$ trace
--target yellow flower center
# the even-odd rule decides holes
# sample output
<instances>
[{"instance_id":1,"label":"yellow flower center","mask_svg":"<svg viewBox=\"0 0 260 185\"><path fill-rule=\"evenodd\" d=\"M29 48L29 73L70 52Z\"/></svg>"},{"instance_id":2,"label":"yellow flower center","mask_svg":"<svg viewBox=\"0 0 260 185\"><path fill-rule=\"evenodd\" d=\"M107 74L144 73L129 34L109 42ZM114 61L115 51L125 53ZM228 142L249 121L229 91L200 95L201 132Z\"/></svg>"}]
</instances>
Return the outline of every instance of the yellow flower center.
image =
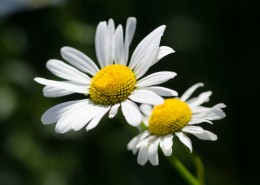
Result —
<instances>
[{"instance_id":1,"label":"yellow flower center","mask_svg":"<svg viewBox=\"0 0 260 185\"><path fill-rule=\"evenodd\" d=\"M172 99L166 99L163 104L155 106L151 114L149 121L149 129L152 134L159 135L165 135L179 131L184 127L185 127L190 120L192 115L191 109L189 108L188 104L178 99L170 98Z\"/></svg>"},{"instance_id":2,"label":"yellow flower center","mask_svg":"<svg viewBox=\"0 0 260 185\"><path fill-rule=\"evenodd\" d=\"M129 67L119 64L113 64L108 66L107 66L102 69L93 77L91 82L89 94L91 99L95 104L108 105L112 105L120 102L127 99L129 95L133 92L135 87L136 81L135 75Z\"/></svg>"}]
</instances>

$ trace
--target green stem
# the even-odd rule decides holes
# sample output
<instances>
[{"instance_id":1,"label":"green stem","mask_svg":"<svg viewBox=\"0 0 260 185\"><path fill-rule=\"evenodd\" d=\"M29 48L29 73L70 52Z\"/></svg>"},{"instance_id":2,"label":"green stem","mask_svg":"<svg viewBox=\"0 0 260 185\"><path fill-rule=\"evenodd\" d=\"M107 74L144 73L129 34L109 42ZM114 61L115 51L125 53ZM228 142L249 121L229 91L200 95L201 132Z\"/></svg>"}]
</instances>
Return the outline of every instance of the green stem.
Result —
<instances>
[{"instance_id":1,"label":"green stem","mask_svg":"<svg viewBox=\"0 0 260 185\"><path fill-rule=\"evenodd\" d=\"M202 185L190 172L176 157L173 157L169 158L167 157L174 168L175 168L186 181L188 184L193 185Z\"/></svg>"},{"instance_id":2,"label":"green stem","mask_svg":"<svg viewBox=\"0 0 260 185\"><path fill-rule=\"evenodd\" d=\"M193 154L193 160L195 164L196 170L196 174L197 178L199 181L201 185L205 185L204 174L204 167L202 162L200 158L201 157L196 156L198 155Z\"/></svg>"}]
</instances>

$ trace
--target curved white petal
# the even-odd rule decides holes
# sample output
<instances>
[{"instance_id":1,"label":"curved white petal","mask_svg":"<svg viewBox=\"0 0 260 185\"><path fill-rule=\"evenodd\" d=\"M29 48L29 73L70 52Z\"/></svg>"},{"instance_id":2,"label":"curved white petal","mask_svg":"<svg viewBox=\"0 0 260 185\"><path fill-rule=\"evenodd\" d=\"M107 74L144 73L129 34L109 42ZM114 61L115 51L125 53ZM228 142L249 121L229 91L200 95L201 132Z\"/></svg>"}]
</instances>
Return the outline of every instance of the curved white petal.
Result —
<instances>
[{"instance_id":1,"label":"curved white petal","mask_svg":"<svg viewBox=\"0 0 260 185\"><path fill-rule=\"evenodd\" d=\"M159 61L161 59L169 54L176 52L171 48L166 46L162 46L159 48L159 52L157 60L155 60L153 64L151 65L153 65Z\"/></svg>"},{"instance_id":2,"label":"curved white petal","mask_svg":"<svg viewBox=\"0 0 260 185\"><path fill-rule=\"evenodd\" d=\"M142 166L147 163L148 159L148 146L146 145L144 145L140 147L138 154L137 160L138 164L142 165Z\"/></svg>"},{"instance_id":3,"label":"curved white petal","mask_svg":"<svg viewBox=\"0 0 260 185\"><path fill-rule=\"evenodd\" d=\"M80 86L72 84L66 83L67 82L62 82L51 80L46 79L37 77L33 79L35 80L35 81L43 85L54 87L61 89L67 90L73 92L85 94L88 93L88 87Z\"/></svg>"},{"instance_id":4,"label":"curved white petal","mask_svg":"<svg viewBox=\"0 0 260 185\"><path fill-rule=\"evenodd\" d=\"M127 144L127 148L128 150L132 150L133 154L136 154L137 150L136 145L137 145L141 134L144 134L142 133L136 136Z\"/></svg>"},{"instance_id":5,"label":"curved white petal","mask_svg":"<svg viewBox=\"0 0 260 185\"><path fill-rule=\"evenodd\" d=\"M64 113L84 104L85 103L83 102L87 100L75 100L76 101L71 101L63 103L56 105L49 109L43 114L41 118L41 122L45 125L51 124L57 122L59 119Z\"/></svg>"},{"instance_id":6,"label":"curved white petal","mask_svg":"<svg viewBox=\"0 0 260 185\"><path fill-rule=\"evenodd\" d=\"M201 106L195 106L197 107L192 107L191 109L193 114L195 114L195 115L209 110L212 109L207 107Z\"/></svg>"},{"instance_id":7,"label":"curved white petal","mask_svg":"<svg viewBox=\"0 0 260 185\"><path fill-rule=\"evenodd\" d=\"M182 96L181 95L180 100L185 101L190 97L197 88L204 86L204 84L202 83L198 83L192 86L184 92Z\"/></svg>"},{"instance_id":8,"label":"curved white petal","mask_svg":"<svg viewBox=\"0 0 260 185\"><path fill-rule=\"evenodd\" d=\"M58 81L45 79L43 78L38 77L34 78L35 81L43 85L60 89L62 89L73 92L85 94L88 93L89 86L82 86L71 84L72 83Z\"/></svg>"},{"instance_id":9,"label":"curved white petal","mask_svg":"<svg viewBox=\"0 0 260 185\"><path fill-rule=\"evenodd\" d=\"M193 118L189 121L188 125L192 125L197 124L204 122L206 122L212 124L213 124L211 121L207 120L204 118Z\"/></svg>"},{"instance_id":10,"label":"curved white petal","mask_svg":"<svg viewBox=\"0 0 260 185\"><path fill-rule=\"evenodd\" d=\"M128 143L127 148L128 150L132 150L133 154L136 154L137 150L138 152L138 147L136 146L140 143L139 142L146 138L149 134L149 132L147 131L145 131L141 133L136 136Z\"/></svg>"},{"instance_id":11,"label":"curved white petal","mask_svg":"<svg viewBox=\"0 0 260 185\"><path fill-rule=\"evenodd\" d=\"M97 115L103 108L103 107L99 106L95 106L92 102L88 101L88 102L74 110L73 111L67 112L59 119L56 125L56 132L60 133L64 133L69 131L72 130L77 131L84 127L87 123Z\"/></svg>"},{"instance_id":12,"label":"curved white petal","mask_svg":"<svg viewBox=\"0 0 260 185\"><path fill-rule=\"evenodd\" d=\"M91 115L87 114L84 114L84 111L89 108L89 101L84 101L76 107L74 107L68 111L65 112L57 122L56 126L55 127L55 131L58 133L65 133L73 129L78 130L74 128L76 127L84 121Z\"/></svg>"},{"instance_id":13,"label":"curved white petal","mask_svg":"<svg viewBox=\"0 0 260 185\"><path fill-rule=\"evenodd\" d=\"M141 114L138 107L137 106L137 105L129 100L125 100L125 101L121 103L122 108L122 112L127 122L131 125L136 127L137 126L141 123Z\"/></svg>"},{"instance_id":14,"label":"curved white petal","mask_svg":"<svg viewBox=\"0 0 260 185\"><path fill-rule=\"evenodd\" d=\"M133 70L147 53L148 48L149 50L149 46L150 46L155 42L153 41L157 41L158 37L160 39L163 34L164 31L166 27L167 26L163 25L157 28L153 31L140 42L134 51L130 61L129 67Z\"/></svg>"},{"instance_id":15,"label":"curved white petal","mask_svg":"<svg viewBox=\"0 0 260 185\"><path fill-rule=\"evenodd\" d=\"M170 156L172 153L173 137L173 134L170 134L166 135L162 137L160 142L160 146L165 156Z\"/></svg>"},{"instance_id":16,"label":"curved white petal","mask_svg":"<svg viewBox=\"0 0 260 185\"><path fill-rule=\"evenodd\" d=\"M213 94L212 93L211 91L206 91L208 92L204 92L199 95L199 96L186 101L186 102L191 108L194 107L198 106L204 103L209 101L209 97Z\"/></svg>"},{"instance_id":17,"label":"curved white petal","mask_svg":"<svg viewBox=\"0 0 260 185\"><path fill-rule=\"evenodd\" d=\"M178 96L178 93L174 90L168 88L156 86L151 86L149 87L140 87L139 89L149 90L155 93L160 96Z\"/></svg>"},{"instance_id":18,"label":"curved white petal","mask_svg":"<svg viewBox=\"0 0 260 185\"><path fill-rule=\"evenodd\" d=\"M95 117L99 115L106 107L101 106L93 105L92 101L89 105L82 108L81 112L79 111L76 113L75 111L75 115L77 115L73 117L78 117L78 118L72 121L71 125L71 129L74 129L72 130L77 131L81 129L86 125L89 125L92 120L95 119L93 122L96 120ZM99 123L97 122L95 126L93 125L89 126L91 130L91 126L93 128ZM87 111L87 115L86 113ZM95 123L91 123L93 124ZM72 118L72 115L71 116Z\"/></svg>"},{"instance_id":19,"label":"curved white petal","mask_svg":"<svg viewBox=\"0 0 260 185\"><path fill-rule=\"evenodd\" d=\"M118 104L113 105L110 110L109 114L109 118L112 118L117 114L118 110L118 109L120 106L119 102Z\"/></svg>"},{"instance_id":20,"label":"curved white petal","mask_svg":"<svg viewBox=\"0 0 260 185\"><path fill-rule=\"evenodd\" d=\"M163 98L151 91L147 90L135 90L129 97L132 101L140 103L149 104L153 105L162 104L164 100L163 99Z\"/></svg>"},{"instance_id":21,"label":"curved white petal","mask_svg":"<svg viewBox=\"0 0 260 185\"><path fill-rule=\"evenodd\" d=\"M192 144L190 139L185 135L181 132L177 132L175 133L182 143L189 148L190 152L192 152Z\"/></svg>"},{"instance_id":22,"label":"curved white petal","mask_svg":"<svg viewBox=\"0 0 260 185\"><path fill-rule=\"evenodd\" d=\"M112 39L106 22L104 21L105 22L100 22L97 27L95 38L95 45L97 58L99 63L102 69L103 68L111 63L112 65Z\"/></svg>"},{"instance_id":23,"label":"curved white petal","mask_svg":"<svg viewBox=\"0 0 260 185\"><path fill-rule=\"evenodd\" d=\"M78 50L71 47L67 47L67 46L61 48L61 54L64 59L72 65L84 72L85 72L92 75L93 77L99 70L99 69L95 63L87 56Z\"/></svg>"},{"instance_id":24,"label":"curved white petal","mask_svg":"<svg viewBox=\"0 0 260 185\"><path fill-rule=\"evenodd\" d=\"M90 84L90 77L89 77L85 74L81 72L75 68L61 61L53 59L52 59L47 62L46 67L55 75L61 78L71 81L77 82L88 85Z\"/></svg>"},{"instance_id":25,"label":"curved white petal","mask_svg":"<svg viewBox=\"0 0 260 185\"><path fill-rule=\"evenodd\" d=\"M205 111L201 112L197 114L194 114L192 118L195 119L199 119L214 120L218 120L222 119L226 116L223 110L218 108L213 108L215 107L211 108Z\"/></svg>"},{"instance_id":26,"label":"curved white petal","mask_svg":"<svg viewBox=\"0 0 260 185\"><path fill-rule=\"evenodd\" d=\"M214 141L218 139L217 137L218 136L213 133L209 131L205 130L203 131L205 132L199 133L190 133L192 134L198 138L202 140L207 140Z\"/></svg>"},{"instance_id":27,"label":"curved white petal","mask_svg":"<svg viewBox=\"0 0 260 185\"><path fill-rule=\"evenodd\" d=\"M226 105L223 103L219 103L217 104L211 108L216 108L221 109L222 108L226 108Z\"/></svg>"},{"instance_id":28,"label":"curved white petal","mask_svg":"<svg viewBox=\"0 0 260 185\"><path fill-rule=\"evenodd\" d=\"M71 91L60 88L49 86L45 86L43 89L43 93L45 97L60 97L72 94L75 92ZM86 89L86 92L83 94L88 94L89 88L89 86L84 85L75 83L70 81L64 81L62 82L66 82L66 83L80 86Z\"/></svg>"},{"instance_id":29,"label":"curved white petal","mask_svg":"<svg viewBox=\"0 0 260 185\"><path fill-rule=\"evenodd\" d=\"M151 86L163 83L169 80L170 79L174 78L177 74L174 72L169 72L166 71L162 72L157 72L149 75L139 80L138 81L136 85L136 87L140 87Z\"/></svg>"},{"instance_id":30,"label":"curved white petal","mask_svg":"<svg viewBox=\"0 0 260 185\"><path fill-rule=\"evenodd\" d=\"M158 138L150 144L148 150L148 157L151 164L154 165L154 166L159 164L158 153L158 147L160 140L160 138Z\"/></svg>"},{"instance_id":31,"label":"curved white petal","mask_svg":"<svg viewBox=\"0 0 260 185\"><path fill-rule=\"evenodd\" d=\"M128 60L129 51L129 47L131 43L134 36L135 31L136 27L136 22L137 22L135 18L133 17L129 17L127 20L126 28L125 32L124 49L123 61L125 61L124 65L126 65Z\"/></svg>"},{"instance_id":32,"label":"curved white petal","mask_svg":"<svg viewBox=\"0 0 260 185\"><path fill-rule=\"evenodd\" d=\"M185 126L182 130L183 132L192 133L203 133L204 132L203 128L202 128L198 126Z\"/></svg>"},{"instance_id":33,"label":"curved white petal","mask_svg":"<svg viewBox=\"0 0 260 185\"><path fill-rule=\"evenodd\" d=\"M103 109L101 109L99 113L92 119L86 127L86 131L88 131L96 127L105 114L108 112L110 107L103 107Z\"/></svg>"},{"instance_id":34,"label":"curved white petal","mask_svg":"<svg viewBox=\"0 0 260 185\"><path fill-rule=\"evenodd\" d=\"M148 70L155 61L157 61L159 50L160 38L158 38L154 40L154 43L148 46L147 47L145 55L141 58L140 59L137 63L138 63L134 69L134 73L136 74L136 78L138 79L142 77Z\"/></svg>"},{"instance_id":35,"label":"curved white petal","mask_svg":"<svg viewBox=\"0 0 260 185\"><path fill-rule=\"evenodd\" d=\"M117 64L121 64L126 65L126 61L124 61L124 57L123 54L124 56L123 35L123 29L121 25L119 25L116 30L114 36L114 62Z\"/></svg>"},{"instance_id":36,"label":"curved white petal","mask_svg":"<svg viewBox=\"0 0 260 185\"><path fill-rule=\"evenodd\" d=\"M145 115L148 116L151 114L153 107L149 104L141 104L140 107L141 112Z\"/></svg>"},{"instance_id":37,"label":"curved white petal","mask_svg":"<svg viewBox=\"0 0 260 185\"><path fill-rule=\"evenodd\" d=\"M43 93L45 97L59 97L69 95L74 93L74 92L58 88L49 86L45 86L43 89Z\"/></svg>"}]
</instances>

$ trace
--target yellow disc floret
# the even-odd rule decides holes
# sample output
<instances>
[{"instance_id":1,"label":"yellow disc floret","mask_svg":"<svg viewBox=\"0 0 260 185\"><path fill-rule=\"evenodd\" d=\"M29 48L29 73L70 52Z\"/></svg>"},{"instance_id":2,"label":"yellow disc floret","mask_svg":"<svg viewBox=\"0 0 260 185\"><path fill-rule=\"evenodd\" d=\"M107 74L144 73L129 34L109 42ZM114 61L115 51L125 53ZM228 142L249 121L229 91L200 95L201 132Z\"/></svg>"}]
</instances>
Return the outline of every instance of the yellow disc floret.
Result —
<instances>
[{"instance_id":1,"label":"yellow disc floret","mask_svg":"<svg viewBox=\"0 0 260 185\"><path fill-rule=\"evenodd\" d=\"M119 64L114 64L107 66L99 71L92 79L89 94L91 99L95 104L108 105L112 105L120 102L127 99L129 95L133 92L135 87L136 81L135 75L129 67Z\"/></svg>"},{"instance_id":2,"label":"yellow disc floret","mask_svg":"<svg viewBox=\"0 0 260 185\"><path fill-rule=\"evenodd\" d=\"M163 104L162 104L155 106L151 114L149 121L149 129L152 134L159 135L165 135L169 134L174 133L181 130L184 126L185 127L190 120L192 115L191 109L189 108L188 104L178 99L172 98L170 99L166 99Z\"/></svg>"}]
</instances>

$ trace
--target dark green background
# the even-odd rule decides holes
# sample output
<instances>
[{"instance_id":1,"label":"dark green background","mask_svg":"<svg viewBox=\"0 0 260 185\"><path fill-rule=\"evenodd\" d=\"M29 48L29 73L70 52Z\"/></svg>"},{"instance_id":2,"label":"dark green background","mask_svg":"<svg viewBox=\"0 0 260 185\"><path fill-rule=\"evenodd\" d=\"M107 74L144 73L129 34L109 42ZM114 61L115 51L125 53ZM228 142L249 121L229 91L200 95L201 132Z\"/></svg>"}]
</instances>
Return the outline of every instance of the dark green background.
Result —
<instances>
[{"instance_id":1,"label":"dark green background","mask_svg":"<svg viewBox=\"0 0 260 185\"><path fill-rule=\"evenodd\" d=\"M40 123L40 118L44 111L53 106L64 101L84 98L83 96L75 95L59 98L45 98L42 94L42 86L34 82L33 78L37 76L56 79L45 67L46 61L52 58L62 59L59 52L62 46L72 46L82 51L96 61L94 46L95 29L99 21L107 20L112 17L116 23L125 25L126 19L130 16L135 16L137 20L137 30L130 49L131 53L140 41L155 28L163 24L167 26L161 44L172 47L176 52L164 58L149 70L148 74L157 71L169 70L177 72L178 76L163 85L178 91L181 95L190 86L198 82L204 82L206 86L197 91L213 90L211 101L205 105L212 106L222 101L228 106L225 110L227 116L224 120L216 121L214 125L203 124L203 126L217 134L220 138L215 142L203 141L191 136L195 151L205 163L206 185L258 185L260 181L258 176L259 170L259 154L256 150L259 146L259 105L257 101L259 93L259 66L259 31L257 27L259 23L257 0L242 1L228 0L169 0L153 1L130 0L126 1L116 0L105 1L99 0L69 0L53 5L45 5L46 0L30 0L30 5L22 7L15 4L11 5L16 11L6 11L3 1L0 5L0 143L0 185L81 185L86 184L131 185L186 184L182 178L160 153L160 166L154 167L149 164L141 168L136 162L136 157L126 150L126 146L130 139L137 134L136 130L125 123L121 113L116 119L110 120L106 116L95 129L87 133L83 129L78 132L70 132L63 135L54 133L54 125L44 126ZM174 153L193 171L193 166L189 154L184 146L180 145L178 141L174 139Z\"/></svg>"}]
</instances>

